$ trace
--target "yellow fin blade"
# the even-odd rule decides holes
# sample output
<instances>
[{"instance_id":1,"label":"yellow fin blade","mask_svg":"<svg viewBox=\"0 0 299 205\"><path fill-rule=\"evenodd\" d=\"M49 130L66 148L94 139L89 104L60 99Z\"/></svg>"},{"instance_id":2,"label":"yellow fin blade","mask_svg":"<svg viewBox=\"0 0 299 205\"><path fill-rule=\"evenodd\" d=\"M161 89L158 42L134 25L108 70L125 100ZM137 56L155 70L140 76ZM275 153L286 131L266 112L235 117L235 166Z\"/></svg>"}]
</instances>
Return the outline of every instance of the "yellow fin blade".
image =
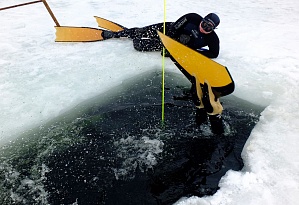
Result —
<instances>
[{"instance_id":1,"label":"yellow fin blade","mask_svg":"<svg viewBox=\"0 0 299 205\"><path fill-rule=\"evenodd\" d=\"M102 33L103 31L99 29L94 28L82 27L58 26L60 27L55 27L56 29L56 37L55 41L58 42L90 42L103 40Z\"/></svg>"},{"instance_id":2,"label":"yellow fin blade","mask_svg":"<svg viewBox=\"0 0 299 205\"><path fill-rule=\"evenodd\" d=\"M234 89L234 83L230 74L226 67L212 60L192 49L174 40L169 37L158 31L158 33L163 44L168 51L174 59L182 68L185 71L190 75L196 77L202 85L206 79L214 89L212 90L218 90L215 92L219 92L219 95L223 96L232 93Z\"/></svg>"},{"instance_id":3,"label":"yellow fin blade","mask_svg":"<svg viewBox=\"0 0 299 205\"><path fill-rule=\"evenodd\" d=\"M118 24L103 18L96 16L94 16L97 22L99 27L115 32L116 32L124 30L124 27Z\"/></svg>"}]
</instances>

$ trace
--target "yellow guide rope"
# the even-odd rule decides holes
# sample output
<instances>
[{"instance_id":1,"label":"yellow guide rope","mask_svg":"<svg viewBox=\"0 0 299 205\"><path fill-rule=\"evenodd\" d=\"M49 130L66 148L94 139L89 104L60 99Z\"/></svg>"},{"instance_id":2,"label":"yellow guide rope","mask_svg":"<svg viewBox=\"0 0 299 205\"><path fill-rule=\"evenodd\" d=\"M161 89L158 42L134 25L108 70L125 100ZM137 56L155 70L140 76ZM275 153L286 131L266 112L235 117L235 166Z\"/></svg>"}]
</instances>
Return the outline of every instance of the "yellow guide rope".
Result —
<instances>
[{"instance_id":1,"label":"yellow guide rope","mask_svg":"<svg viewBox=\"0 0 299 205\"><path fill-rule=\"evenodd\" d=\"M165 121L164 113L165 115L164 110L165 105L164 107L165 98L164 100L165 96L164 98L165 94L165 88L164 90L165 81L164 83L165 79L165 49L163 46L162 65L162 125L164 125L164 119ZM163 34L167 33L166 32L166 0L164 0L164 12L163 29Z\"/></svg>"}]
</instances>

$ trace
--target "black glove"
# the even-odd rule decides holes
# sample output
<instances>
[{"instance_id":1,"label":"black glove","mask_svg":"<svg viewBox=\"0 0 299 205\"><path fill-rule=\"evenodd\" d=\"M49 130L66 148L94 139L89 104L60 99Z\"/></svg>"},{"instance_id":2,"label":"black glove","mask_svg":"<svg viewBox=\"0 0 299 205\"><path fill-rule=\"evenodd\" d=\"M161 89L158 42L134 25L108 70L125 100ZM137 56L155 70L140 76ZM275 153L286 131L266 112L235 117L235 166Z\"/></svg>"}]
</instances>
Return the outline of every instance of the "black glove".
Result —
<instances>
[{"instance_id":1,"label":"black glove","mask_svg":"<svg viewBox=\"0 0 299 205\"><path fill-rule=\"evenodd\" d=\"M179 38L179 42L185 45L187 45L191 39L191 37L190 36L185 34L181 34Z\"/></svg>"}]
</instances>

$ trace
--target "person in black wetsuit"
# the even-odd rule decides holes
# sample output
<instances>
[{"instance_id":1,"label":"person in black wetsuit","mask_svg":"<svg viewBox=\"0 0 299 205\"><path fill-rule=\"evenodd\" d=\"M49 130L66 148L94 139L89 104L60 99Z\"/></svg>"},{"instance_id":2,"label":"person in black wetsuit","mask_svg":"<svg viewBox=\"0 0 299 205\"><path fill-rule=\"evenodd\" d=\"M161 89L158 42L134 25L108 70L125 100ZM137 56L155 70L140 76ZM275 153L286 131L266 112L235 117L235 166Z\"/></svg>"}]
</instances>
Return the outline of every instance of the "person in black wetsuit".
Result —
<instances>
[{"instance_id":1,"label":"person in black wetsuit","mask_svg":"<svg viewBox=\"0 0 299 205\"><path fill-rule=\"evenodd\" d=\"M218 26L220 22L219 18L216 14L212 13L208 14L204 19L199 15L195 13L190 13L181 17L175 22L166 22L166 34L172 38L210 58L216 58L219 54L219 39L217 35L214 30ZM135 28L125 29L119 32L104 31L103 34L104 39L113 38L126 37L132 39L134 48L139 51L161 51L163 47L156 30L163 32L163 23L155 24L139 28ZM207 45L208 49L201 49Z\"/></svg>"},{"instance_id":2,"label":"person in black wetsuit","mask_svg":"<svg viewBox=\"0 0 299 205\"><path fill-rule=\"evenodd\" d=\"M176 22L166 22L166 35L209 58L217 58L219 54L219 39L217 35L214 31L221 21L215 13L211 13L204 17L204 18L195 13L188 13L179 18ZM224 132L221 116L223 108L219 101L215 96L208 82L205 82L204 85L197 83L195 78L187 73L170 55L166 50L166 56L171 57L175 64L192 83L191 94L194 102L197 108L196 111L196 121L199 125L206 121L208 112L212 130L215 134L220 134ZM104 31L102 34L104 39L126 37L132 39L134 48L139 51L161 51L163 47L156 30L163 32L163 22L139 28L135 28L125 29L119 32Z\"/></svg>"}]
</instances>

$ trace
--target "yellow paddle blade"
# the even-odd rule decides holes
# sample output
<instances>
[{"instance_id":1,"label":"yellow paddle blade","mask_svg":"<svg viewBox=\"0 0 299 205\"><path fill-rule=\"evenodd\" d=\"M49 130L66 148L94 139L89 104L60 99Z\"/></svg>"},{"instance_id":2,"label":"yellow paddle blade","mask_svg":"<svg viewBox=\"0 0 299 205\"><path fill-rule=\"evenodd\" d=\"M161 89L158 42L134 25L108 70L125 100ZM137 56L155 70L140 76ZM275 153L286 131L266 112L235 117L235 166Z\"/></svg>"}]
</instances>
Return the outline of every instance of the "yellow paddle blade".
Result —
<instances>
[{"instance_id":1,"label":"yellow paddle blade","mask_svg":"<svg viewBox=\"0 0 299 205\"><path fill-rule=\"evenodd\" d=\"M100 17L94 16L97 22L99 27L115 32L121 31L124 30L124 27L118 24L108 20Z\"/></svg>"},{"instance_id":2,"label":"yellow paddle blade","mask_svg":"<svg viewBox=\"0 0 299 205\"><path fill-rule=\"evenodd\" d=\"M195 77L203 84L205 80L209 80L208 81L212 87L221 87L226 86L234 82L233 81L226 67L210 59L180 43L174 40L169 37L158 31L158 33L163 44L169 52L174 59L191 75Z\"/></svg>"},{"instance_id":3,"label":"yellow paddle blade","mask_svg":"<svg viewBox=\"0 0 299 205\"><path fill-rule=\"evenodd\" d=\"M56 29L56 37L55 41L58 42L90 42L103 40L102 34L102 30L94 28L82 27L76 27L62 26L58 26L60 27L55 27Z\"/></svg>"}]
</instances>

